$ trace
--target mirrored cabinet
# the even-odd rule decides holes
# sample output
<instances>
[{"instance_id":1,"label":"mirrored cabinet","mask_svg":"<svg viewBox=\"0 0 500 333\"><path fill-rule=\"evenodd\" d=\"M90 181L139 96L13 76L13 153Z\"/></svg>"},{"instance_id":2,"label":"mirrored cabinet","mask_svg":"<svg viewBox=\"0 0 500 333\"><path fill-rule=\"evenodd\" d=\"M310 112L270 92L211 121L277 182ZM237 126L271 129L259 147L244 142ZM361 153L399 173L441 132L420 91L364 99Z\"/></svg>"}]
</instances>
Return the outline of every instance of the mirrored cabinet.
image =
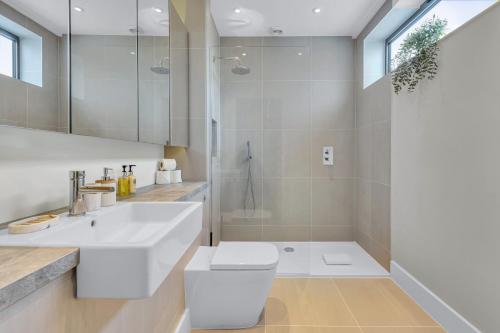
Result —
<instances>
[{"instance_id":1,"label":"mirrored cabinet","mask_svg":"<svg viewBox=\"0 0 500 333\"><path fill-rule=\"evenodd\" d=\"M0 124L62 132L73 134L166 145L188 146L188 80L189 64L188 35L183 23L168 0L52 0L50 7L43 1L8 0L0 3Z\"/></svg>"}]
</instances>

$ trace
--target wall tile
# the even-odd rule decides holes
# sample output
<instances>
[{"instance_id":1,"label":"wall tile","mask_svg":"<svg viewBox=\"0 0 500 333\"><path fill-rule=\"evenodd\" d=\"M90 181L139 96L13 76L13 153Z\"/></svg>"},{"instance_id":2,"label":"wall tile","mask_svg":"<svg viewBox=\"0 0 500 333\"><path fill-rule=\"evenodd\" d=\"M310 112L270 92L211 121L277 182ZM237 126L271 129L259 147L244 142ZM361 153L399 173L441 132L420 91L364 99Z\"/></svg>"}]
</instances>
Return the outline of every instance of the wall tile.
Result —
<instances>
[{"instance_id":1,"label":"wall tile","mask_svg":"<svg viewBox=\"0 0 500 333\"><path fill-rule=\"evenodd\" d=\"M310 142L310 136L309 131L297 131L265 130L263 140L263 169L264 177L300 177L305 178L310 176L310 160L309 156Z\"/></svg>"},{"instance_id":2,"label":"wall tile","mask_svg":"<svg viewBox=\"0 0 500 333\"><path fill-rule=\"evenodd\" d=\"M286 37L281 36L279 37L262 37L262 46L267 47L275 47L279 46L286 47L311 47L311 37L290 37L286 36Z\"/></svg>"},{"instance_id":3,"label":"wall tile","mask_svg":"<svg viewBox=\"0 0 500 333\"><path fill-rule=\"evenodd\" d=\"M354 179L337 179L333 180L327 179L312 179L312 225L330 226L335 225L352 226L353 218L353 193Z\"/></svg>"},{"instance_id":4,"label":"wall tile","mask_svg":"<svg viewBox=\"0 0 500 333\"><path fill-rule=\"evenodd\" d=\"M222 241L262 241L262 226L244 226L238 225L236 226L232 225L228 226L223 226L222 233Z\"/></svg>"},{"instance_id":5,"label":"wall tile","mask_svg":"<svg viewBox=\"0 0 500 333\"><path fill-rule=\"evenodd\" d=\"M222 114L222 127L225 129L250 129L257 130L262 128L262 87L260 81L244 81L240 82L230 82L222 83L221 92L221 107L224 111Z\"/></svg>"},{"instance_id":6,"label":"wall tile","mask_svg":"<svg viewBox=\"0 0 500 333\"><path fill-rule=\"evenodd\" d=\"M329 37L312 37L312 80L343 80L354 81L354 43L351 37L337 37L333 38Z\"/></svg>"},{"instance_id":7,"label":"wall tile","mask_svg":"<svg viewBox=\"0 0 500 333\"><path fill-rule=\"evenodd\" d=\"M361 179L370 180L372 179L372 167L373 163L372 156L372 126L357 128L357 176L361 178Z\"/></svg>"},{"instance_id":8,"label":"wall tile","mask_svg":"<svg viewBox=\"0 0 500 333\"><path fill-rule=\"evenodd\" d=\"M371 187L371 212L372 216L369 233L374 240L383 248L387 251L390 251L390 190L387 186L375 183L373 183Z\"/></svg>"},{"instance_id":9,"label":"wall tile","mask_svg":"<svg viewBox=\"0 0 500 333\"><path fill-rule=\"evenodd\" d=\"M310 241L310 226L263 226L262 239L264 241L273 241L277 242L288 241Z\"/></svg>"},{"instance_id":10,"label":"wall tile","mask_svg":"<svg viewBox=\"0 0 500 333\"><path fill-rule=\"evenodd\" d=\"M365 234L369 235L371 230L372 216L372 202L371 195L372 197L371 183L363 180L358 180L357 183L357 221L357 227L359 231Z\"/></svg>"},{"instance_id":11,"label":"wall tile","mask_svg":"<svg viewBox=\"0 0 500 333\"><path fill-rule=\"evenodd\" d=\"M227 225L262 225L262 179L253 179L253 183L255 203L255 211L253 208L251 197L250 187L247 188L247 179L233 179L223 178L222 180L221 197L221 208L224 227ZM244 202L246 201L247 209L244 209Z\"/></svg>"},{"instance_id":12,"label":"wall tile","mask_svg":"<svg viewBox=\"0 0 500 333\"><path fill-rule=\"evenodd\" d=\"M263 90L264 106L263 113L264 121L264 129L309 129L310 125L310 84L307 82L295 82L287 81L285 82L264 82Z\"/></svg>"},{"instance_id":13,"label":"wall tile","mask_svg":"<svg viewBox=\"0 0 500 333\"><path fill-rule=\"evenodd\" d=\"M310 52L308 47L267 47L263 49L263 80L310 80Z\"/></svg>"},{"instance_id":14,"label":"wall tile","mask_svg":"<svg viewBox=\"0 0 500 333\"><path fill-rule=\"evenodd\" d=\"M318 131L312 131L311 156L312 177L321 178L352 178L354 174L353 170L354 164L354 131L347 130L345 131ZM334 150L334 166L324 166L322 163L322 148L325 146L333 146Z\"/></svg>"},{"instance_id":15,"label":"wall tile","mask_svg":"<svg viewBox=\"0 0 500 333\"><path fill-rule=\"evenodd\" d=\"M225 37L221 38L221 47L225 48L226 47L236 47L241 46L254 47L258 47L262 45L262 38L260 37Z\"/></svg>"},{"instance_id":16,"label":"wall tile","mask_svg":"<svg viewBox=\"0 0 500 333\"><path fill-rule=\"evenodd\" d=\"M248 173L248 161L247 143L249 140L252 157L250 162L252 167L252 175L256 178L262 178L262 131L244 130L223 130L221 134L221 166L224 177L239 178L246 178Z\"/></svg>"},{"instance_id":17,"label":"wall tile","mask_svg":"<svg viewBox=\"0 0 500 333\"><path fill-rule=\"evenodd\" d=\"M269 225L310 225L310 183L308 179L264 179L263 190L263 203L264 211L266 211L271 215L265 217L263 223Z\"/></svg>"},{"instance_id":18,"label":"wall tile","mask_svg":"<svg viewBox=\"0 0 500 333\"><path fill-rule=\"evenodd\" d=\"M381 123L375 123L372 127L372 137L371 141L372 149L372 178L374 182L385 184L390 184L390 134L390 124L386 121Z\"/></svg>"},{"instance_id":19,"label":"wall tile","mask_svg":"<svg viewBox=\"0 0 500 333\"><path fill-rule=\"evenodd\" d=\"M329 242L334 241L353 241L353 226L312 226L311 235L311 240L320 242L329 241Z\"/></svg>"},{"instance_id":20,"label":"wall tile","mask_svg":"<svg viewBox=\"0 0 500 333\"><path fill-rule=\"evenodd\" d=\"M325 81L321 82L312 82L311 108L312 120L312 129L354 129L354 84L351 82L335 81Z\"/></svg>"}]
</instances>

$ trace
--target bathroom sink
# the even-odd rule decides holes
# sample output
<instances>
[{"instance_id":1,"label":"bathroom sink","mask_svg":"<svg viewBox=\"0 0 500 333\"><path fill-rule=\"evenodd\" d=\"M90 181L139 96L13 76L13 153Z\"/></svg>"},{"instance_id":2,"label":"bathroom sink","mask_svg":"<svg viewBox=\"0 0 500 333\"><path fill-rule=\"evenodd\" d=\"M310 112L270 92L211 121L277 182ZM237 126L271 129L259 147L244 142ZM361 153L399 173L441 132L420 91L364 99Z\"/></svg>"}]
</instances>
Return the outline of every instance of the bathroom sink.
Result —
<instances>
[{"instance_id":1,"label":"bathroom sink","mask_svg":"<svg viewBox=\"0 0 500 333\"><path fill-rule=\"evenodd\" d=\"M28 234L7 234L7 230L0 231L0 246L80 247L80 262L77 268L77 298L104 298L135 299L151 297L202 230L202 204L190 202L150 203L122 203L79 217L70 217L66 214L61 215L58 224L48 229Z\"/></svg>"}]
</instances>

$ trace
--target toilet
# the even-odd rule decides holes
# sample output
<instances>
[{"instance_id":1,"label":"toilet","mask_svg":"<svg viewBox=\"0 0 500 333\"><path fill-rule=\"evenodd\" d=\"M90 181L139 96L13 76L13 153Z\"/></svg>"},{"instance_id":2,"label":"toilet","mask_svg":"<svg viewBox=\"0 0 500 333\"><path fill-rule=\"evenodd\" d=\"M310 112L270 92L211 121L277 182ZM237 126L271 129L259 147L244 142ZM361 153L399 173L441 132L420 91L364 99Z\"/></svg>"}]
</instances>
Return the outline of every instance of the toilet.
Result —
<instances>
[{"instance_id":1,"label":"toilet","mask_svg":"<svg viewBox=\"0 0 500 333\"><path fill-rule=\"evenodd\" d=\"M257 324L263 310L275 276L279 258L279 252L274 244L261 242L221 242L218 247L209 247L203 246L199 248L185 269L185 282L186 306L189 311L192 328L215 329L235 329L252 327Z\"/></svg>"}]
</instances>

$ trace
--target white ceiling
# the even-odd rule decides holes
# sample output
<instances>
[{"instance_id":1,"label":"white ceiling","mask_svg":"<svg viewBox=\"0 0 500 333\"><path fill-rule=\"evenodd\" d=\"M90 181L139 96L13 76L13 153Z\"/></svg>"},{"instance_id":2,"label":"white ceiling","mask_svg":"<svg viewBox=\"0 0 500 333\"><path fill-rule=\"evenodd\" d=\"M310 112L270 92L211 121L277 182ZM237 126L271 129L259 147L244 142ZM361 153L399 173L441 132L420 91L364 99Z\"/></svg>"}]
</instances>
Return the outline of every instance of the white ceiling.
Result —
<instances>
[{"instance_id":1,"label":"white ceiling","mask_svg":"<svg viewBox=\"0 0 500 333\"><path fill-rule=\"evenodd\" d=\"M84 12L71 11L72 23L72 33L77 34L118 35L131 35L129 29L136 27L136 0L72 0L72 6L83 8ZM68 12L69 0L1 0L55 34L61 35L68 33ZM144 35L168 36L169 28L169 18L168 14L169 0L140 0L139 5L139 25ZM153 8L160 8L163 12L159 13L155 12Z\"/></svg>"},{"instance_id":2,"label":"white ceiling","mask_svg":"<svg viewBox=\"0 0 500 333\"><path fill-rule=\"evenodd\" d=\"M283 36L348 36L357 37L362 30L386 0L211 0L211 8L217 28L221 36L269 36L271 27L278 26L284 30ZM317 14L312 13L314 8L320 8L321 12ZM234 13L236 8L240 9L241 13Z\"/></svg>"}]
</instances>

